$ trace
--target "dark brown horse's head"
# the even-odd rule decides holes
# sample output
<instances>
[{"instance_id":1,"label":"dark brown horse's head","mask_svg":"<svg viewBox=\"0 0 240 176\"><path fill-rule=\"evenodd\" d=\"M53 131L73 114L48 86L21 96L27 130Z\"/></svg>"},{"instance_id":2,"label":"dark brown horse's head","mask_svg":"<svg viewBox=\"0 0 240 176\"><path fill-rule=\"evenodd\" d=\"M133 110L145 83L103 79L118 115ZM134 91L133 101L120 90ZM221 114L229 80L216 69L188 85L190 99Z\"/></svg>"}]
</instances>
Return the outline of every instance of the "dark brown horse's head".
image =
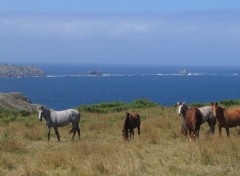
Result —
<instances>
[{"instance_id":1,"label":"dark brown horse's head","mask_svg":"<svg viewBox=\"0 0 240 176\"><path fill-rule=\"evenodd\" d=\"M122 131L123 137L124 140L128 140L128 139L129 135L128 137L129 129L128 131L129 121L129 112L126 112L126 116L124 122Z\"/></svg>"}]
</instances>

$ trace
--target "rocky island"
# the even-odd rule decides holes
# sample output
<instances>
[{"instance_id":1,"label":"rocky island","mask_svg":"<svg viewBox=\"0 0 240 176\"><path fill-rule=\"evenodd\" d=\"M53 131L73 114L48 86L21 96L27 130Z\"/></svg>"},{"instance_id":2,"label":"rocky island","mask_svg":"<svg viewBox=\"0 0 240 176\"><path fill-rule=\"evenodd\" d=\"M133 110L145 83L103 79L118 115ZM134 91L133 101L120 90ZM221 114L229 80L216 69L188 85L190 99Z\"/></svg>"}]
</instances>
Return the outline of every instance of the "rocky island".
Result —
<instances>
[{"instance_id":1,"label":"rocky island","mask_svg":"<svg viewBox=\"0 0 240 176\"><path fill-rule=\"evenodd\" d=\"M38 68L35 66L23 66L8 64L0 64L0 78L3 77L29 77L42 76L46 76L46 73L42 70Z\"/></svg>"}]
</instances>

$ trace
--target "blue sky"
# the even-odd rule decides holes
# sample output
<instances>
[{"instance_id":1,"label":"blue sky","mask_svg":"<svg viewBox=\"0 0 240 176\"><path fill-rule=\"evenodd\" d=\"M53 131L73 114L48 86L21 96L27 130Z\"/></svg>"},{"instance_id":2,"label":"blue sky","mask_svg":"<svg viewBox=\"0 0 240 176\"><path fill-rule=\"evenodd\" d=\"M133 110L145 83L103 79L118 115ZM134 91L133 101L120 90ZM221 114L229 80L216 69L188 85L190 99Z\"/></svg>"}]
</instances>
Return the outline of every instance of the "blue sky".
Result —
<instances>
[{"instance_id":1,"label":"blue sky","mask_svg":"<svg viewBox=\"0 0 240 176\"><path fill-rule=\"evenodd\" d=\"M86 0L84 1L78 0L0 0L0 63L30 62L71 63L114 64L140 64L163 65L223 65L240 66L240 0L234 0L147 0Z\"/></svg>"}]
</instances>

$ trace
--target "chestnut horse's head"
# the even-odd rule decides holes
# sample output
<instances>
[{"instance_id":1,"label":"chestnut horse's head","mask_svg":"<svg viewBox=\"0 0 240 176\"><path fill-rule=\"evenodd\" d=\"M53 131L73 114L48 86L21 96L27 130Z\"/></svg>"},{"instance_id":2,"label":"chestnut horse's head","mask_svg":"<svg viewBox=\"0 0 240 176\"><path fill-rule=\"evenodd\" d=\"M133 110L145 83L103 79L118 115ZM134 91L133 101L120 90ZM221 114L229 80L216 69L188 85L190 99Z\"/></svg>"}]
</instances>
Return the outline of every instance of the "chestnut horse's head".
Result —
<instances>
[{"instance_id":1,"label":"chestnut horse's head","mask_svg":"<svg viewBox=\"0 0 240 176\"><path fill-rule=\"evenodd\" d=\"M218 106L217 102L215 103L212 102L212 108L213 116L216 117L217 115Z\"/></svg>"}]
</instances>

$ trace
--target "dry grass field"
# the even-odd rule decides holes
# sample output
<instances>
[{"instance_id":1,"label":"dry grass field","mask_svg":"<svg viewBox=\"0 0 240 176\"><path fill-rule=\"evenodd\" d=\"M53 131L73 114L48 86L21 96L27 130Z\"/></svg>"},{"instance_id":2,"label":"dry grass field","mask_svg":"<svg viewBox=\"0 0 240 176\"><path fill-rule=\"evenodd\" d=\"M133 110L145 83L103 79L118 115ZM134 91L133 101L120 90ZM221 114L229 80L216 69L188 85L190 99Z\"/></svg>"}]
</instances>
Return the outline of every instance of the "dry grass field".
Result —
<instances>
[{"instance_id":1,"label":"dry grass field","mask_svg":"<svg viewBox=\"0 0 240 176\"><path fill-rule=\"evenodd\" d=\"M158 107L138 109L142 122L142 133L139 139L135 131L135 139L129 142L123 141L121 130L122 128L125 111L114 113L93 113L81 112L81 140L77 142L77 136L74 141L70 140L72 135L68 133L71 127L70 125L59 129L61 138L61 142L57 142L57 138L52 128L50 142L47 141L47 129L44 121L38 121L37 114L33 114L27 117L19 117L15 120L11 122L0 121L0 175L13 176L49 176L55 175L59 176L74 175L125 175L157 175L161 176L176 175L205 175L239 175L240 171L240 140L237 136L238 127L230 129L230 138L226 137L226 133L223 129L223 136L219 138L217 129L215 135L211 136L207 134L209 129L207 123L201 126L200 137L196 142L191 141L180 133L181 123L181 119L176 113L176 109L172 107Z\"/></svg>"}]
</instances>

